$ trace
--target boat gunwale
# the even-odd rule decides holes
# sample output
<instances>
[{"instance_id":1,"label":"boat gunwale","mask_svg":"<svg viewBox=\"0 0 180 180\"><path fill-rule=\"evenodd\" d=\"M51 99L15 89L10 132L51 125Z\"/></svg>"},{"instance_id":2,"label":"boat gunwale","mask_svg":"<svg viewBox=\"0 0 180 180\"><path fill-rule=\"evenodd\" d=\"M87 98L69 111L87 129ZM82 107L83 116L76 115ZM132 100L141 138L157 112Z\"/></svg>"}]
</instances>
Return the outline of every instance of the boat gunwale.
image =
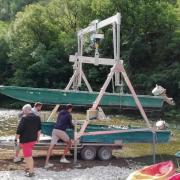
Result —
<instances>
[{"instance_id":1,"label":"boat gunwale","mask_svg":"<svg viewBox=\"0 0 180 180\"><path fill-rule=\"evenodd\" d=\"M44 91L49 92L47 91L51 92L55 92L68 93L73 93L78 94L82 93L83 94L88 94L86 93L91 94L98 95L99 92L93 91L94 92L85 91L81 91L65 90L57 89L41 88L26 87L12 86L5 86L1 85L0 88L0 89L5 90L6 88L14 90L16 89L28 91L40 91L40 92ZM132 97L132 95L127 93L119 94L121 93L113 93L107 92L103 95L110 96L121 96ZM144 98L159 99L163 100L163 97L162 96L158 96L144 95L136 95L140 98Z\"/></svg>"}]
</instances>

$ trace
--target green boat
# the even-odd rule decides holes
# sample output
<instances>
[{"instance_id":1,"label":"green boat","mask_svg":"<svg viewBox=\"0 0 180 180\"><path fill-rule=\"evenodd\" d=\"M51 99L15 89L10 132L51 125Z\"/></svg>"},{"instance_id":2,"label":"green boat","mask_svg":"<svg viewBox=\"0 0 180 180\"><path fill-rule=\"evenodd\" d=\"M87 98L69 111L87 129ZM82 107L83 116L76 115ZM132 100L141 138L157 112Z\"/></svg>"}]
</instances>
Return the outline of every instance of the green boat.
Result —
<instances>
[{"instance_id":1,"label":"green boat","mask_svg":"<svg viewBox=\"0 0 180 180\"><path fill-rule=\"evenodd\" d=\"M74 105L92 105L98 95L98 92L76 91L68 90L70 91L61 90L57 89L37 88L26 87L8 86L0 86L0 93L4 94L4 95L23 101L33 103L38 101L41 102L45 104L66 104L70 103ZM136 104L132 96L133 95L127 94L109 93L105 93L102 98L100 102L100 106L118 106L130 108L136 108ZM158 109L162 108L164 102L163 98L159 96L139 95L138 96L138 97L141 103L144 108L151 108Z\"/></svg>"},{"instance_id":2,"label":"green boat","mask_svg":"<svg viewBox=\"0 0 180 180\"><path fill-rule=\"evenodd\" d=\"M103 143L112 144L116 142L114 141L122 141L124 145L124 143L153 143L153 134L151 130L147 128L137 128L119 127L115 127L104 125L93 125L89 124L86 129L85 132L106 131L112 131L112 133L110 134L89 135L81 136L80 138L80 142L83 143ZM166 143L170 140L171 131L167 130L156 130L155 133L155 139L156 143ZM43 122L42 125L42 133L46 135L51 136L53 128L54 128L54 122ZM73 139L74 135L73 136L73 132L71 129L67 129L67 132L69 136ZM114 130L122 130L122 132L113 133Z\"/></svg>"}]
</instances>

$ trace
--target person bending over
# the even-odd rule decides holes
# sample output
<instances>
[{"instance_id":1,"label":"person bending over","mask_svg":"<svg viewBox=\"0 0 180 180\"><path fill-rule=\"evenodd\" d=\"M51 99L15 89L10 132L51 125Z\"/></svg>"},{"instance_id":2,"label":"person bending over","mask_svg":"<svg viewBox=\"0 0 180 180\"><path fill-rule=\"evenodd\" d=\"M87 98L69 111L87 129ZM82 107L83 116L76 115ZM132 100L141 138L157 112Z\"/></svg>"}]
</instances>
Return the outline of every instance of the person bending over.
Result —
<instances>
[{"instance_id":1,"label":"person bending over","mask_svg":"<svg viewBox=\"0 0 180 180\"><path fill-rule=\"evenodd\" d=\"M60 158L60 162L65 163L71 163L65 157L67 154L71 145L71 141L67 133L66 134L66 129L69 128L74 129L74 126L72 122L72 118L71 114L72 110L72 106L71 104L67 104L65 109L59 112L58 117L53 130L52 133L52 137L50 145L48 150L46 159L45 164L45 168L48 168L53 166L53 164L49 163L49 159L52 153L52 151L54 147L60 139L64 142L66 143L66 145L64 149L64 152L61 159Z\"/></svg>"}]
</instances>

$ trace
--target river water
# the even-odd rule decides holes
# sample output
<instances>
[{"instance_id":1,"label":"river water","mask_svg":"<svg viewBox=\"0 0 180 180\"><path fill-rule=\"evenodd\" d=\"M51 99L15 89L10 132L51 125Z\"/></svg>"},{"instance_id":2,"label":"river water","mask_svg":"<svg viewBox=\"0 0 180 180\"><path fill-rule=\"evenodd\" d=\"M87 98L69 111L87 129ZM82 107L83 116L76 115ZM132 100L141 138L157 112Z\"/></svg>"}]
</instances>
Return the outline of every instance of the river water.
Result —
<instances>
[{"instance_id":1,"label":"river water","mask_svg":"<svg viewBox=\"0 0 180 180\"><path fill-rule=\"evenodd\" d=\"M18 123L19 122L18 115L20 112L20 110L14 110L0 109L0 136L13 135L15 134ZM47 116L51 113L50 112L46 112L44 110L41 114L41 120L43 121L49 117Z\"/></svg>"},{"instance_id":2,"label":"river water","mask_svg":"<svg viewBox=\"0 0 180 180\"><path fill-rule=\"evenodd\" d=\"M21 111L19 110L0 109L0 136L13 135L15 134L19 119L18 118L18 113ZM175 121L171 122L168 122L170 130L171 129L180 129L180 121ZM47 120L50 113L49 111L42 111L41 114L41 120L43 121ZM75 114L76 117L78 120L80 115Z\"/></svg>"}]
</instances>

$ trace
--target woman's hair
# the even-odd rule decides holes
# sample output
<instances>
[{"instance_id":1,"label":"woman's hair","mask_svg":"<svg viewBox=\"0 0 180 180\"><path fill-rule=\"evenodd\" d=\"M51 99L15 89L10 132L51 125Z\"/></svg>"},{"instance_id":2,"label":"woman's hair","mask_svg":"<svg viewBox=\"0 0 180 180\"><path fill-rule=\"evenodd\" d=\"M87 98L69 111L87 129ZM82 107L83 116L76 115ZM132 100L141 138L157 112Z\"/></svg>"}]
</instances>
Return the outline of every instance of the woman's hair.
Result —
<instances>
[{"instance_id":1,"label":"woman's hair","mask_svg":"<svg viewBox=\"0 0 180 180\"><path fill-rule=\"evenodd\" d=\"M24 114L26 114L30 113L32 108L30 104L25 104L22 109Z\"/></svg>"}]
</instances>

